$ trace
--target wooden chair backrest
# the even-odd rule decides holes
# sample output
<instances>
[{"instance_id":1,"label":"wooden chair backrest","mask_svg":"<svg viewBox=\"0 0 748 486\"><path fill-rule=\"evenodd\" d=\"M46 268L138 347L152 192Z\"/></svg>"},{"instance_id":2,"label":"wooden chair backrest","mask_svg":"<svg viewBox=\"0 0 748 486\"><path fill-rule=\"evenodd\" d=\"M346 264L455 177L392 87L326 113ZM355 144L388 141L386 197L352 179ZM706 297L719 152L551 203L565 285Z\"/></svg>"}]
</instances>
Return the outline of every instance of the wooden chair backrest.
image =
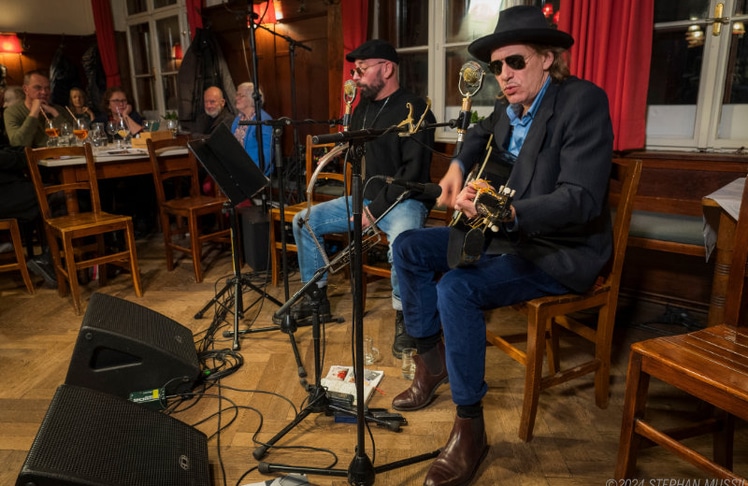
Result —
<instances>
[{"instance_id":1,"label":"wooden chair backrest","mask_svg":"<svg viewBox=\"0 0 748 486\"><path fill-rule=\"evenodd\" d=\"M319 149L325 149L329 150L335 147L336 143L314 144L312 141L312 135L307 135L305 149L306 147L306 173L307 191L313 174L317 167L315 157L318 153ZM319 172L317 182L324 180L334 180L339 182L344 186L346 195L350 193L351 174L349 170L344 170L343 173L331 171Z\"/></svg>"},{"instance_id":2,"label":"wooden chair backrest","mask_svg":"<svg viewBox=\"0 0 748 486\"><path fill-rule=\"evenodd\" d=\"M168 164L160 162L162 158L166 157L166 153L171 149L187 149L187 144L189 141L189 137L182 135L175 138L155 141L150 139L146 141L147 148L151 163L153 176L157 199L161 203L173 198L168 196L164 186L165 182L170 180L176 183L184 182L189 185L189 196L194 198L200 196L199 177L197 167L197 162L193 153L189 150L182 156L190 160L190 164L185 168L176 168L172 167ZM173 194L178 197L180 193L175 191Z\"/></svg>"},{"instance_id":3,"label":"wooden chair backrest","mask_svg":"<svg viewBox=\"0 0 748 486\"><path fill-rule=\"evenodd\" d=\"M628 240L631 217L633 211L635 198L642 170L642 161L637 159L613 159L610 181L609 200L611 207L616 209L613 225L613 253L609 271L606 277L606 282L616 294L619 286Z\"/></svg>"},{"instance_id":4,"label":"wooden chair backrest","mask_svg":"<svg viewBox=\"0 0 748 486\"><path fill-rule=\"evenodd\" d=\"M96 214L101 213L101 209L94 157L90 142L82 146L30 148L26 147L26 153L29 170L35 189L43 219L50 219L52 215L49 202L50 195L62 191L67 201L73 201L72 205L65 205L71 214L80 212L79 209L71 210L71 208L78 208L77 200L80 191L86 191L90 197L91 211ZM63 157L82 157L86 160L87 180L79 182L44 184L39 167L39 161L46 159L58 159Z\"/></svg>"},{"instance_id":5,"label":"wooden chair backrest","mask_svg":"<svg viewBox=\"0 0 748 486\"><path fill-rule=\"evenodd\" d=\"M728 290L725 305L725 324L734 327L741 327L745 331L748 327L747 319L748 303L746 296L746 266L748 262L748 182L744 188L741 200L741 204L734 236L735 241L728 283Z\"/></svg>"}]
</instances>

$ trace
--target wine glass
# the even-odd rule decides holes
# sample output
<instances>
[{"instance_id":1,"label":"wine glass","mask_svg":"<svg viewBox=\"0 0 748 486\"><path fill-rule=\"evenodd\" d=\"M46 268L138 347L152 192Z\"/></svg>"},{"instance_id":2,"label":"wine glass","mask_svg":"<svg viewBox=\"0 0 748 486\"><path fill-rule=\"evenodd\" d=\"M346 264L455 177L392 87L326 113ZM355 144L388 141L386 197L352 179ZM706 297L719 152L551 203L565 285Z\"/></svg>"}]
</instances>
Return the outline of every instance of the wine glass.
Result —
<instances>
[{"instance_id":1,"label":"wine glass","mask_svg":"<svg viewBox=\"0 0 748 486\"><path fill-rule=\"evenodd\" d=\"M60 133L58 128L54 126L53 120L46 120L45 125L45 132L48 137L47 144L50 147L57 146Z\"/></svg>"},{"instance_id":2,"label":"wine glass","mask_svg":"<svg viewBox=\"0 0 748 486\"><path fill-rule=\"evenodd\" d=\"M59 130L59 144L63 146L67 146L71 144L72 140L74 137L74 133L73 128L71 124L67 122L61 122Z\"/></svg>"},{"instance_id":3,"label":"wine glass","mask_svg":"<svg viewBox=\"0 0 748 486\"><path fill-rule=\"evenodd\" d=\"M117 148L121 148L121 140L116 138L117 132L118 123L112 120L108 120L106 127L106 133L110 136L112 141L117 140Z\"/></svg>"},{"instance_id":4,"label":"wine glass","mask_svg":"<svg viewBox=\"0 0 748 486\"><path fill-rule=\"evenodd\" d=\"M123 144L126 146L126 141L130 133L129 126L124 118L120 118L120 119L117 125L117 134L121 139Z\"/></svg>"},{"instance_id":5,"label":"wine glass","mask_svg":"<svg viewBox=\"0 0 748 486\"><path fill-rule=\"evenodd\" d=\"M84 118L77 118L73 129L73 133L78 142L79 146L83 144L89 133L89 121Z\"/></svg>"},{"instance_id":6,"label":"wine glass","mask_svg":"<svg viewBox=\"0 0 748 486\"><path fill-rule=\"evenodd\" d=\"M95 147L100 147L106 145L107 138L106 137L106 131L105 124L100 122L91 124L90 137L92 142Z\"/></svg>"},{"instance_id":7,"label":"wine glass","mask_svg":"<svg viewBox=\"0 0 748 486\"><path fill-rule=\"evenodd\" d=\"M172 133L172 137L176 139L178 128L178 120L172 119L167 119L167 127Z\"/></svg>"}]
</instances>

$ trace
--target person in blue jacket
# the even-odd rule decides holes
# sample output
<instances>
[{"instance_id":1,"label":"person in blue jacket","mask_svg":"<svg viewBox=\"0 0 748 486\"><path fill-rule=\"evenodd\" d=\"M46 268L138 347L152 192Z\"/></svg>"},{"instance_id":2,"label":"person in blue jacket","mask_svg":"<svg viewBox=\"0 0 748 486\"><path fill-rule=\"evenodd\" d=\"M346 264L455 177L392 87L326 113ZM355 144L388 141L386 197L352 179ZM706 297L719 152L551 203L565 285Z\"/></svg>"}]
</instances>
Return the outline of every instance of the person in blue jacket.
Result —
<instances>
[{"instance_id":1,"label":"person in blue jacket","mask_svg":"<svg viewBox=\"0 0 748 486\"><path fill-rule=\"evenodd\" d=\"M241 125L239 121L261 121L272 120L271 115L261 108L264 102L264 96L262 90L258 89L259 95L260 117L255 116L256 104L253 97L254 91L254 83L246 82L237 86L237 91L235 105L239 113L235 118L231 127L232 132L251 158L263 171L266 176L270 177L274 169L272 145L272 136L273 128L269 125L261 125L262 152L260 156L257 132L258 125Z\"/></svg>"}]
</instances>

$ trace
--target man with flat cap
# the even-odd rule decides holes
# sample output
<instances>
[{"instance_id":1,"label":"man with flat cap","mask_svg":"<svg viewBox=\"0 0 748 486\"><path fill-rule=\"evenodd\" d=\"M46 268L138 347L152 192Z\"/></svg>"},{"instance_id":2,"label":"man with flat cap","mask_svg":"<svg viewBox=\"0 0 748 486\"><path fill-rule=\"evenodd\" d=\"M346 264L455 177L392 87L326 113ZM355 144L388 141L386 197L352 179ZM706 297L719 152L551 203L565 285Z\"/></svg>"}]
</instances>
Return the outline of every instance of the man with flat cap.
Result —
<instances>
[{"instance_id":1,"label":"man with flat cap","mask_svg":"<svg viewBox=\"0 0 748 486\"><path fill-rule=\"evenodd\" d=\"M502 91L492 114L466 132L463 146L440 183L443 191L439 201L469 216L477 214L473 200L481 183L463 186L466 174L482 157L491 134L498 145L494 149L509 152L514 160L506 185L516 191L509 216L502 222L488 253L471 265L450 268L447 257L449 228L418 229L401 234L393 245L394 263L399 279L407 332L416 339L416 373L411 386L393 399L393 409L410 411L429 406L439 386L449 381L456 414L451 436L428 471L424 485L465 485L471 482L488 450L481 402L488 389L485 380L486 329L483 312L542 296L587 291L612 255L612 229L606 194L611 165L613 135L606 93L592 83L571 76L563 54L574 42L570 35L549 27L539 7L517 6L501 11L494 33L478 39L467 47L470 54L488 65Z\"/></svg>"},{"instance_id":2,"label":"man with flat cap","mask_svg":"<svg viewBox=\"0 0 748 486\"><path fill-rule=\"evenodd\" d=\"M376 225L392 244L403 231L422 227L434 202L435 194L420 194L414 191L395 204L406 189L402 186L386 183L385 177L416 183L428 183L430 179L430 166L434 139L433 130L425 130L407 137L401 137L396 133L388 133L365 143L364 205L362 219L364 231L376 221ZM424 100L400 87L398 75L399 56L392 45L383 40L373 38L346 55L347 60L356 64L350 73L362 98L351 117L350 131L369 129L380 130L396 126L406 119L409 113L407 105L413 105L413 119L419 120L427 107ZM352 198L348 196L314 205L309 213L302 211L295 216L293 228L298 255L302 283L308 282L325 263L319 248L323 247L322 235L350 231L352 227ZM404 348L413 346L412 339L405 334L397 275L393 268L391 275L393 307L396 311L395 332L392 348L393 354L399 356ZM321 320L330 318L330 305L327 295L327 276L318 280ZM292 308L292 316L298 320L310 317L313 307L312 298L307 296ZM429 111L425 120L433 123L435 119ZM387 254L391 263L391 248Z\"/></svg>"}]
</instances>

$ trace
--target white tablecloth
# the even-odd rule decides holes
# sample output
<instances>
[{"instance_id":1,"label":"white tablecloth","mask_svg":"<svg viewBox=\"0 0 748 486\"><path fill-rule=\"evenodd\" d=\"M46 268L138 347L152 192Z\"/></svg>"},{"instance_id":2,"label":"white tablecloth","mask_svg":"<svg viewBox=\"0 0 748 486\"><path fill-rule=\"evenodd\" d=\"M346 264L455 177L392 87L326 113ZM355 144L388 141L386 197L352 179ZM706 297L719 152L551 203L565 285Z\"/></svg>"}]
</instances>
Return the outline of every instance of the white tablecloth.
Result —
<instances>
[{"instance_id":1,"label":"white tablecloth","mask_svg":"<svg viewBox=\"0 0 748 486\"><path fill-rule=\"evenodd\" d=\"M713 200L718 203L721 208L737 221L741 204L742 196L746 178L744 177L737 179L705 197ZM717 222L709 221L705 214L704 219L704 237L707 261L716 246L717 237L717 233L714 226Z\"/></svg>"}]
</instances>

